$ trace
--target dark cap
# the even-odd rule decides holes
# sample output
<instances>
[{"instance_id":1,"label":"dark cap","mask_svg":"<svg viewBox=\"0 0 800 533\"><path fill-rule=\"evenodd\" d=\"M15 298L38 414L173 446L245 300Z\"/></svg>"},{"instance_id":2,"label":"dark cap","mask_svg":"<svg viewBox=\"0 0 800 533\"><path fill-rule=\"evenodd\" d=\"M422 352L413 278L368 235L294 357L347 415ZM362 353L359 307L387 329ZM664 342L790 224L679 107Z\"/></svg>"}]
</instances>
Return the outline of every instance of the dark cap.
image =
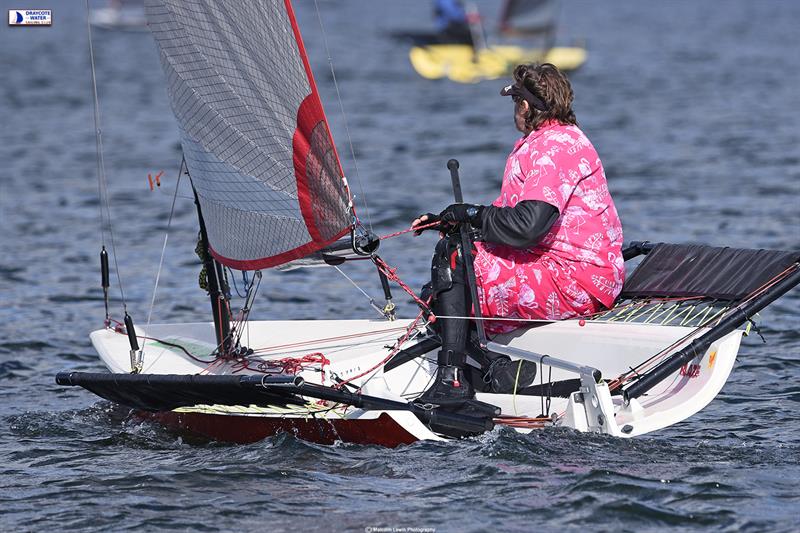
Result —
<instances>
[{"instance_id":1,"label":"dark cap","mask_svg":"<svg viewBox=\"0 0 800 533\"><path fill-rule=\"evenodd\" d=\"M519 97L524 99L533 107L542 111L547 111L548 107L546 103L535 95L522 84L518 83L517 83L503 87L499 93L503 96Z\"/></svg>"}]
</instances>

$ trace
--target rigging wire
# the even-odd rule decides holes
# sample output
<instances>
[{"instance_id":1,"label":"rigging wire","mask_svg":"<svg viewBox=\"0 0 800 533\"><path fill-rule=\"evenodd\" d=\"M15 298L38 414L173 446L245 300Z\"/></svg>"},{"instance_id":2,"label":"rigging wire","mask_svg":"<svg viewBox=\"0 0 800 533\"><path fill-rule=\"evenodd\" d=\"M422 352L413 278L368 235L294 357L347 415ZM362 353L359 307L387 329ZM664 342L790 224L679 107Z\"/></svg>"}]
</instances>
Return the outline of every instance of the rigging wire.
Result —
<instances>
[{"instance_id":1,"label":"rigging wire","mask_svg":"<svg viewBox=\"0 0 800 533\"><path fill-rule=\"evenodd\" d=\"M242 336L245 330L249 333L249 315L252 309L255 297L259 290L262 278L260 271L256 271L256 273L252 278L246 288L245 301L242 308L240 308L231 331L230 337L235 347L240 347ZM230 303L228 301L229 315L232 315L230 308Z\"/></svg>"},{"instance_id":2,"label":"rigging wire","mask_svg":"<svg viewBox=\"0 0 800 533\"><path fill-rule=\"evenodd\" d=\"M384 317L385 315L384 311L376 304L374 299L343 271L342 269L335 265L332 266L345 278L357 289L367 298L371 307L376 310L381 317Z\"/></svg>"},{"instance_id":3,"label":"rigging wire","mask_svg":"<svg viewBox=\"0 0 800 533\"><path fill-rule=\"evenodd\" d=\"M347 119L342 100L335 72L326 34L318 5L318 0L314 0L316 12L331 73L335 89L351 154L353 161L356 175L369 228L372 230L372 224L362 181L360 175L357 158L356 157Z\"/></svg>"},{"instance_id":4,"label":"rigging wire","mask_svg":"<svg viewBox=\"0 0 800 533\"><path fill-rule=\"evenodd\" d=\"M85 1L89 55L90 59L94 114L94 124L96 140L96 151L98 182L98 190L100 205L101 239L105 247L105 226L103 218L103 210L105 206L107 223L116 275L118 282L124 313L127 314L127 306L117 256L115 241L111 219L110 206L103 151L102 134L100 126L100 109L96 78L96 72L93 48L91 25L89 17L90 13L89 0Z\"/></svg>"},{"instance_id":5,"label":"rigging wire","mask_svg":"<svg viewBox=\"0 0 800 533\"><path fill-rule=\"evenodd\" d=\"M159 263L153 289L151 302L147 317L147 325L151 324L151 319L154 308L159 282L168 241L168 238L172 222L181 179L185 165L185 158L182 158L177 179L170 212L166 229Z\"/></svg>"}]
</instances>

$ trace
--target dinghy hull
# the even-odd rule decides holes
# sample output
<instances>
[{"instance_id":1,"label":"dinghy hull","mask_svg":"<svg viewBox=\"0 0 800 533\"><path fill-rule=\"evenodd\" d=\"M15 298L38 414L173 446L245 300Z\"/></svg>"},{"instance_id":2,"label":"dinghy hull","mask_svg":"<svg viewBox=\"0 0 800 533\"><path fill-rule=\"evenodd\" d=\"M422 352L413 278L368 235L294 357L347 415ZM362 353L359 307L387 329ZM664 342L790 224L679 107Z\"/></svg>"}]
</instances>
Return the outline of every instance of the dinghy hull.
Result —
<instances>
[{"instance_id":1,"label":"dinghy hull","mask_svg":"<svg viewBox=\"0 0 800 533\"><path fill-rule=\"evenodd\" d=\"M717 341L669 379L639 399L626 404L618 391L610 391L606 382L576 384L574 392L560 395L504 394L478 393L479 400L501 407L502 415L494 420L497 425L507 425L522 433L554 425L627 437L641 435L684 420L707 405L724 385L734 364L742 332L736 330ZM193 405L190 401L175 409L155 412L137 411L138 416L178 429L222 441L247 443L285 432L306 440L327 444L337 441L392 447L420 440L441 440L443 436L435 433L410 411L366 410L308 398L296 405L253 404L248 396L247 405ZM366 395L405 403L426 389L435 368L430 356L419 357L385 372L377 370L359 378L358 374L380 365L388 353L387 346L404 333L406 324L399 321L338 320L334 321L271 321L250 323L250 339L261 361L300 358L310 353L324 353L328 361L322 374L319 368L303 368L298 374L305 382L331 386L333 375L352 381ZM511 348L548 355L552 360L539 361L539 383L578 381L578 374L569 370L569 364L599 371L605 379L613 379L665 347L686 345L696 328L629 323L564 321L544 324L497 337L495 341ZM213 350L214 332L212 323L137 326L137 336L144 341L146 375L202 375L216 376L260 375L256 363L245 367L237 360L202 360L201 354ZM91 338L105 365L116 374L129 372L129 353L126 335L109 329L94 332ZM591 402L604 405L605 411L591 411ZM604 413L605 424L597 424L597 412ZM281 339L282 343L269 348L269 339Z\"/></svg>"}]
</instances>

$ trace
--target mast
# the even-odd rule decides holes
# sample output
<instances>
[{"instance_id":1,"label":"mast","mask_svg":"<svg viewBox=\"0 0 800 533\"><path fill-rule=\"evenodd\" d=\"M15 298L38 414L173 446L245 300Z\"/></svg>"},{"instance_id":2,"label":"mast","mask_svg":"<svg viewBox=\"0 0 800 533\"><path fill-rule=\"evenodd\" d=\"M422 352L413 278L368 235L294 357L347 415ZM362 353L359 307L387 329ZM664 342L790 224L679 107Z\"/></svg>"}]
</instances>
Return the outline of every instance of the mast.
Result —
<instances>
[{"instance_id":1,"label":"mast","mask_svg":"<svg viewBox=\"0 0 800 533\"><path fill-rule=\"evenodd\" d=\"M228 304L229 298L229 289L225 283L221 264L215 261L210 252L208 237L199 199L196 189L192 184L200 231L200 252L207 278L208 288L211 304L213 321L218 353L223 356L228 355L231 351L230 322L230 316Z\"/></svg>"}]
</instances>

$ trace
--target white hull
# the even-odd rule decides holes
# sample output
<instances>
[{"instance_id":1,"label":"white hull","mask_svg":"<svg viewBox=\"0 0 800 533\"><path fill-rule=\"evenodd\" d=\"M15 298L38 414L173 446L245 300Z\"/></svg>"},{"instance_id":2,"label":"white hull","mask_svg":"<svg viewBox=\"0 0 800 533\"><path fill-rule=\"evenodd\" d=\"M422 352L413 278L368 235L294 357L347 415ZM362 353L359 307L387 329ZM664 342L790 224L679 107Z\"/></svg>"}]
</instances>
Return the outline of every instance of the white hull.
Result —
<instances>
[{"instance_id":1,"label":"white hull","mask_svg":"<svg viewBox=\"0 0 800 533\"><path fill-rule=\"evenodd\" d=\"M548 415L555 415L554 424L582 431L596 431L623 437L641 435L682 421L706 406L719 392L731 372L738 350L742 331L734 331L716 342L687 366L629 405L623 405L622 396L609 394L606 384L590 384L569 398L552 397ZM298 357L319 351L329 359L324 382L319 371L305 370L300 374L307 382L331 385L331 372L346 380L375 366L388 355L388 348L405 332L404 321L323 320L319 321L251 321L241 342L257 351L259 358L265 360ZM495 342L601 370L604 379L613 379L692 332L694 328L625 323L563 321L556 322L498 337ZM216 343L212 323L141 326L136 328L144 351L143 374L206 374L257 373L229 360L208 365L191 359L182 350L142 338L158 339L180 345L201 358L212 352ZM353 408L332 409L311 401L306 406L289 408L268 408L253 406L196 406L174 410L182 420L196 419L198 415L209 415L219 422L221 417L247 417L247 421L327 420L334 426L349 421L365 421L390 418L413 439L441 439L408 411L365 411ZM384 373L380 369L352 382L366 394L408 402L427 388L435 366L424 356ZM512 424L518 432L530 432L537 424L524 424L524 418L536 418L541 414L544 398L535 396L488 394L478 393L478 399L502 408L502 417L518 417L523 423ZM98 330L91 334L92 342L109 370L116 373L130 373L128 336L111 330ZM535 383L578 378L578 374L550 366L545 359ZM233 434L229 440L239 440Z\"/></svg>"}]
</instances>

